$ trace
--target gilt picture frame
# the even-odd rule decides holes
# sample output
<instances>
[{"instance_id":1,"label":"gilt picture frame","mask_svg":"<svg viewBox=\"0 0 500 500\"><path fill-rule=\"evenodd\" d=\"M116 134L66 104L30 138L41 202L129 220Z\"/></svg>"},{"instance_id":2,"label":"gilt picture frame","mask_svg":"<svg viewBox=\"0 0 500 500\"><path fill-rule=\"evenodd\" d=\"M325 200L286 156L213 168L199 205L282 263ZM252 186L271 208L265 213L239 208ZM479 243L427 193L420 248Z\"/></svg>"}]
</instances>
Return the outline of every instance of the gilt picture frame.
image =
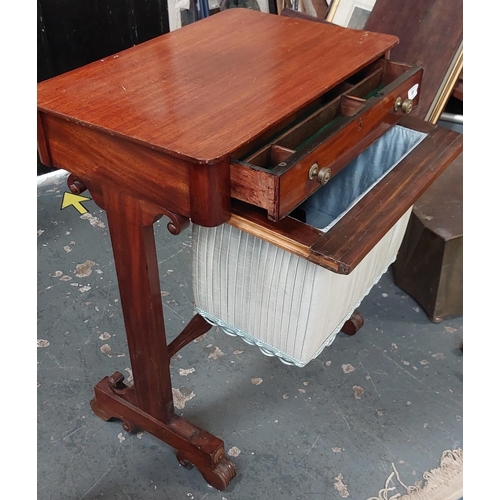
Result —
<instances>
[{"instance_id":1,"label":"gilt picture frame","mask_svg":"<svg viewBox=\"0 0 500 500\"><path fill-rule=\"evenodd\" d=\"M363 29L376 2L376 0L331 0L327 14L326 20L339 26L357 29Z\"/></svg>"}]
</instances>

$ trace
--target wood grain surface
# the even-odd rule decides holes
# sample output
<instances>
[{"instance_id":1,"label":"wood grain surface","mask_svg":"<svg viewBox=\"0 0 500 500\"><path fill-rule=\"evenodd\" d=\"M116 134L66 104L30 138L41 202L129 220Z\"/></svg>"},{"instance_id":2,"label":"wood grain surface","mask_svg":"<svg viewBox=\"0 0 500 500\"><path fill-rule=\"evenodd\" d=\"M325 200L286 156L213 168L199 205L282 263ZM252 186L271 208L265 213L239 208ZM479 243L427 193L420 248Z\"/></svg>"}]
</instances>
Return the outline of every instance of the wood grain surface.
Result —
<instances>
[{"instance_id":1,"label":"wood grain surface","mask_svg":"<svg viewBox=\"0 0 500 500\"><path fill-rule=\"evenodd\" d=\"M175 156L200 163L214 163L284 119L363 67L390 51L399 41L396 36L347 29L336 26L268 14L245 9L229 9L116 54L38 84L38 109L117 136L121 136Z\"/></svg>"}]
</instances>

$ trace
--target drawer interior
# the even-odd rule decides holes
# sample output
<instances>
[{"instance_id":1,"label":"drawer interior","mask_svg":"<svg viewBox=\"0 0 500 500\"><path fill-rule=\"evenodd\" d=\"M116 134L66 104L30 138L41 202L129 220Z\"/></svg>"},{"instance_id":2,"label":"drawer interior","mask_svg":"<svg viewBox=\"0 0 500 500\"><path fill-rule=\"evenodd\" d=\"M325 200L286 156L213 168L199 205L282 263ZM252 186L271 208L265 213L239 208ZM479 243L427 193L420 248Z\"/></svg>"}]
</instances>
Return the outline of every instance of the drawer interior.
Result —
<instances>
[{"instance_id":1,"label":"drawer interior","mask_svg":"<svg viewBox=\"0 0 500 500\"><path fill-rule=\"evenodd\" d=\"M289 215L322 231L326 232L338 222L342 217L346 213L419 144L423 141L427 134L398 125L395 125L338 173L325 185L320 188L295 210Z\"/></svg>"},{"instance_id":2,"label":"drawer interior","mask_svg":"<svg viewBox=\"0 0 500 500\"><path fill-rule=\"evenodd\" d=\"M304 150L315 138L329 130L333 131L336 125L340 125L342 118L355 115L357 111L361 109L370 98L382 96L384 92L384 88L409 70L410 66L395 62L381 59L360 71L337 87L325 94L321 100L309 106L306 112L271 137L262 139L253 143L251 150L241 154L236 159L264 169L271 170L295 153Z\"/></svg>"}]
</instances>

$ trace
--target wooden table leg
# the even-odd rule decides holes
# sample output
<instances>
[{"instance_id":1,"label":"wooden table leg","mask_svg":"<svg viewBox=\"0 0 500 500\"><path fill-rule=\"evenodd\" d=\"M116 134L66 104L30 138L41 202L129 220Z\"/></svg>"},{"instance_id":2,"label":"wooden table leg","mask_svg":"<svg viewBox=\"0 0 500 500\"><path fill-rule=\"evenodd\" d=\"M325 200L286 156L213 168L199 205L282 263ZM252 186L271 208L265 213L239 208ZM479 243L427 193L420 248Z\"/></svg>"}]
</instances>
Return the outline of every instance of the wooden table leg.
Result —
<instances>
[{"instance_id":1,"label":"wooden table leg","mask_svg":"<svg viewBox=\"0 0 500 500\"><path fill-rule=\"evenodd\" d=\"M125 429L130 431L144 429L179 451L177 458L184 465L191 463L197 467L208 483L220 490L224 490L237 473L234 464L225 457L223 441L175 414L170 375L170 356L188 342L207 331L211 326L202 318L196 315L169 349L166 340L153 224L161 215L156 207L149 205L117 189L103 189L103 201L107 214L115 262L134 383L130 387L123 383L123 374L118 372L102 380L95 387L95 396L91 403L92 410L105 421L115 417L121 420Z\"/></svg>"},{"instance_id":2,"label":"wooden table leg","mask_svg":"<svg viewBox=\"0 0 500 500\"><path fill-rule=\"evenodd\" d=\"M350 317L344 324L341 329L341 332L351 336L355 334L364 324L364 320L362 316L357 309L355 310Z\"/></svg>"}]
</instances>

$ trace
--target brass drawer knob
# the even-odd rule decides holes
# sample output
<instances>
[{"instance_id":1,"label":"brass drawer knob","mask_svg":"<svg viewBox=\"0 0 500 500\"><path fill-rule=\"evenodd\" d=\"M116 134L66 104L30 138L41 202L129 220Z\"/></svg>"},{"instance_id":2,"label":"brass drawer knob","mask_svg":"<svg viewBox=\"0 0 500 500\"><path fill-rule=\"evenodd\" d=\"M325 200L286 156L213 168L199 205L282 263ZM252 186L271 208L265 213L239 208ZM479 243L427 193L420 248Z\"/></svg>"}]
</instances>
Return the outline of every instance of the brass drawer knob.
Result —
<instances>
[{"instance_id":1,"label":"brass drawer knob","mask_svg":"<svg viewBox=\"0 0 500 500\"><path fill-rule=\"evenodd\" d=\"M331 176L331 168L321 168L321 170L316 162L309 168L309 179L312 180L316 178L318 182L322 185L326 184L330 180Z\"/></svg>"},{"instance_id":2,"label":"brass drawer knob","mask_svg":"<svg viewBox=\"0 0 500 500\"><path fill-rule=\"evenodd\" d=\"M409 99L405 99L402 104L401 108L402 110L405 114L409 114L412 111L413 107L413 101Z\"/></svg>"},{"instance_id":3,"label":"brass drawer knob","mask_svg":"<svg viewBox=\"0 0 500 500\"><path fill-rule=\"evenodd\" d=\"M409 114L412 111L413 107L413 100L409 99L407 99L403 100L401 97L397 97L394 103L394 111L396 111L397 112L400 108L405 114Z\"/></svg>"},{"instance_id":4,"label":"brass drawer knob","mask_svg":"<svg viewBox=\"0 0 500 500\"><path fill-rule=\"evenodd\" d=\"M318 182L322 185L326 184L330 179L331 177L331 169L329 168L322 168L318 173L317 180L318 178Z\"/></svg>"}]
</instances>

